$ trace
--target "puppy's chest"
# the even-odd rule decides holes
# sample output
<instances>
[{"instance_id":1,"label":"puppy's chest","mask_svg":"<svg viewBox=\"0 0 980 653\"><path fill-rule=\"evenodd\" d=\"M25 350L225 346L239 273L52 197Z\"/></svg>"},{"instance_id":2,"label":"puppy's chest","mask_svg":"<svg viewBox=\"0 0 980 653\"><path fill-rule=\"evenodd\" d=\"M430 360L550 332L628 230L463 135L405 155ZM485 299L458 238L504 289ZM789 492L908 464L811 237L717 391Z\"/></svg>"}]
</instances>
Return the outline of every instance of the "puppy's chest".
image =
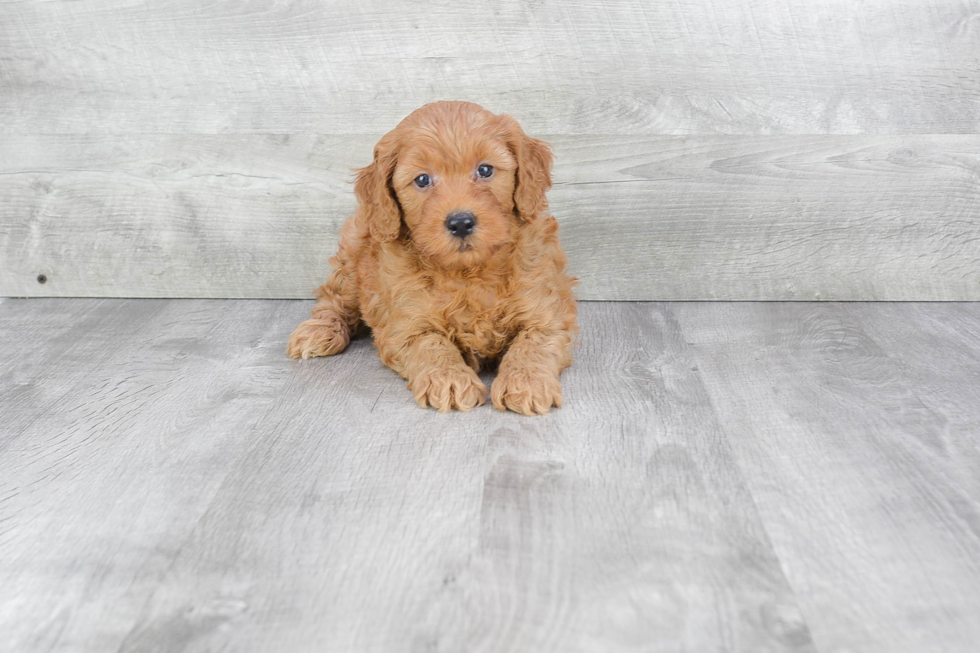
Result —
<instances>
[{"instance_id":1,"label":"puppy's chest","mask_svg":"<svg viewBox=\"0 0 980 653\"><path fill-rule=\"evenodd\" d=\"M450 336L464 352L469 352L481 358L488 358L499 354L506 346L512 337L511 302L505 290L500 287L478 285L449 289L438 293L436 300L445 321Z\"/></svg>"}]
</instances>

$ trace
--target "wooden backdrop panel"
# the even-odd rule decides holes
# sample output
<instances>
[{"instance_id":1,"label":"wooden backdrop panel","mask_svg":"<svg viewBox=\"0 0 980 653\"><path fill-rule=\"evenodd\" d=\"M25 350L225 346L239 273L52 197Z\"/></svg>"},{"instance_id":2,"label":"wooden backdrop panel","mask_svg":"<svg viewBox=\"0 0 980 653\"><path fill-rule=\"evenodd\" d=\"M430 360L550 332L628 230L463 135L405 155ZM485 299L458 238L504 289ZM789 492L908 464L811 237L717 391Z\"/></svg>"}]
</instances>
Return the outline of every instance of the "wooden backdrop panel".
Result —
<instances>
[{"instance_id":1,"label":"wooden backdrop panel","mask_svg":"<svg viewBox=\"0 0 980 653\"><path fill-rule=\"evenodd\" d=\"M104 1L0 3L0 295L303 297L322 280L340 224L353 207L348 171L367 162L373 142L413 108L434 99L465 98L517 116L529 132L553 141L558 159L552 201L584 299L980 299L976 253L980 115L980 8L978 0L813 0L802 4L757 0L591 2L586 0L395 3L372 0L249 2L179 0L163 3Z\"/></svg>"},{"instance_id":2,"label":"wooden backdrop panel","mask_svg":"<svg viewBox=\"0 0 980 653\"><path fill-rule=\"evenodd\" d=\"M980 184L980 136L732 136L670 137L552 136L558 162L550 206L560 221L572 272L582 279L581 298L615 300L695 299L980 300ZM7 137L0 145L0 225L0 294L18 296L285 297L306 297L324 278L340 225L354 207L350 167L368 163L375 136L297 135L183 135Z\"/></svg>"},{"instance_id":3,"label":"wooden backdrop panel","mask_svg":"<svg viewBox=\"0 0 980 653\"><path fill-rule=\"evenodd\" d=\"M556 1L488 0L476 3L363 0L252 2L177 0L170 2L24 2L0 4L0 133L261 132L380 133L420 104L437 99L468 99L518 116L537 133L667 134L718 133L740 134L975 133L980 125L980 4L975 0L811 0L799 4L780 0Z\"/></svg>"}]
</instances>

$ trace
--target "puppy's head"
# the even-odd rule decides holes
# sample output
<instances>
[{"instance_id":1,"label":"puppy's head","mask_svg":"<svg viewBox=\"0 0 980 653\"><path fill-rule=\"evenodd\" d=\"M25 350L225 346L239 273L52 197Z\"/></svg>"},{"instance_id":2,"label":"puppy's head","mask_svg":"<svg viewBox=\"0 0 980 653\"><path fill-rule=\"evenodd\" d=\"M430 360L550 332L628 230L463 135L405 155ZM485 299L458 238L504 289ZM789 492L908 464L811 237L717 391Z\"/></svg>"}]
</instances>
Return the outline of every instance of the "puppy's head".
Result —
<instances>
[{"instance_id":1,"label":"puppy's head","mask_svg":"<svg viewBox=\"0 0 980 653\"><path fill-rule=\"evenodd\" d=\"M475 268L515 239L516 230L537 218L547 207L546 192L551 185L552 156L547 143L527 136L513 118L493 114L470 102L435 102L416 110L376 144L373 163L358 172L355 192L367 216L373 238L385 242L408 237L417 251L438 266L451 269Z\"/></svg>"}]
</instances>

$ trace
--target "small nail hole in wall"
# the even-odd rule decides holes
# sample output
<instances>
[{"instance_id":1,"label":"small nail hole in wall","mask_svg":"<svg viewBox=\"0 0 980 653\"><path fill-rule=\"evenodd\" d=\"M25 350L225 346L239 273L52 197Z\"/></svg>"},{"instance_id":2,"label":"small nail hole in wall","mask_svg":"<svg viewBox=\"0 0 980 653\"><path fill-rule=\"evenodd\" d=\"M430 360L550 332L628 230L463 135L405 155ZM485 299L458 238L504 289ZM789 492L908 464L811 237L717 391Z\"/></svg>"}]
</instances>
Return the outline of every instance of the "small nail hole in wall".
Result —
<instances>
[{"instance_id":1,"label":"small nail hole in wall","mask_svg":"<svg viewBox=\"0 0 980 653\"><path fill-rule=\"evenodd\" d=\"M37 280L39 284L44 284L47 282L47 278L45 274L42 274L38 275Z\"/></svg>"}]
</instances>

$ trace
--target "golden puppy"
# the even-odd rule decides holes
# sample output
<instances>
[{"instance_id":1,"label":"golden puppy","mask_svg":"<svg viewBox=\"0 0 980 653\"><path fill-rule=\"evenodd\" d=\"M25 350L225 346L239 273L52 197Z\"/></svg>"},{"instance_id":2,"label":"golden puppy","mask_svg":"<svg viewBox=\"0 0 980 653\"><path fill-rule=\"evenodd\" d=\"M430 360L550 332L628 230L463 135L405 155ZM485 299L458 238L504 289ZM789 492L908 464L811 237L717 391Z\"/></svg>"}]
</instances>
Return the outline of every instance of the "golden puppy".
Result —
<instances>
[{"instance_id":1,"label":"golden puppy","mask_svg":"<svg viewBox=\"0 0 980 653\"><path fill-rule=\"evenodd\" d=\"M500 365L490 393L495 407L529 415L543 413L563 402L558 374L571 363L577 311L572 288L576 281L565 272L566 258L558 240L558 221L546 213L552 155L547 144L526 135L516 121L467 102L436 102L417 109L375 145L373 163L358 171L354 192L360 205L341 231L339 251L330 261L333 270L318 292L311 319L300 324L290 337L287 352L292 359L332 355L343 351L361 321L371 328L381 361L405 378L418 403L444 412L454 408L466 411L485 402L488 390L476 373L484 366Z\"/></svg>"}]
</instances>

